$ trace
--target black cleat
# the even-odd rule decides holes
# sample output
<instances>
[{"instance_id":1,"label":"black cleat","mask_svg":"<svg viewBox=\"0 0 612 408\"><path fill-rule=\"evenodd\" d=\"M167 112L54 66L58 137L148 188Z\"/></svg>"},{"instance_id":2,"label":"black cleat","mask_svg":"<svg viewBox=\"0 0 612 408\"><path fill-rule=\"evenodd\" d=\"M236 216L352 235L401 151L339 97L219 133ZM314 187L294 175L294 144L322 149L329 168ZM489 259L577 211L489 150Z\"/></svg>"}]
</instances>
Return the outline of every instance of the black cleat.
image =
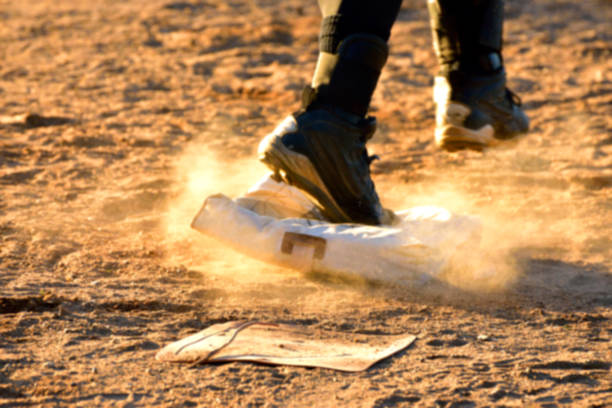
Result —
<instances>
[{"instance_id":1,"label":"black cleat","mask_svg":"<svg viewBox=\"0 0 612 408\"><path fill-rule=\"evenodd\" d=\"M436 77L434 88L434 101L436 105L436 119L435 140L437 145L444 150L453 151L468 149L481 151L487 147L493 146L527 132L529 125L529 120L520 107L521 103L517 95L506 88L506 79L505 72L502 68L498 73L490 75L475 75L452 81L445 77Z\"/></svg>"},{"instance_id":2,"label":"black cleat","mask_svg":"<svg viewBox=\"0 0 612 408\"><path fill-rule=\"evenodd\" d=\"M287 118L271 133L262 140L259 146L259 158L285 182L299 188L311 197L328 220L337 223L358 223L377 225L391 222L392 214L382 209L369 169L372 158L367 155L366 142L374 133L376 125L375 118L363 118L338 110L320 108L301 112Z\"/></svg>"}]
</instances>

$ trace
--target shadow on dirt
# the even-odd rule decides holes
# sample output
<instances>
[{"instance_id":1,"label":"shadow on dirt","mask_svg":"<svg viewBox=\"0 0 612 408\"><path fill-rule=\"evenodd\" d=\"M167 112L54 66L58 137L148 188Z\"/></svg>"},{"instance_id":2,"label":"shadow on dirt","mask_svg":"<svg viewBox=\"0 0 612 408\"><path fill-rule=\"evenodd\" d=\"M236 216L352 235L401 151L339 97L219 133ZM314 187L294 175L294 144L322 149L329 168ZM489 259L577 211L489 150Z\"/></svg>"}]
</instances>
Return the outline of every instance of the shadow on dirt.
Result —
<instances>
[{"instance_id":1,"label":"shadow on dirt","mask_svg":"<svg viewBox=\"0 0 612 408\"><path fill-rule=\"evenodd\" d=\"M24 312L39 312L54 310L61 302L56 299L49 300L42 297L30 297L10 298L4 297L0 299L0 314L10 314Z\"/></svg>"},{"instance_id":2,"label":"shadow on dirt","mask_svg":"<svg viewBox=\"0 0 612 408\"><path fill-rule=\"evenodd\" d=\"M612 307L612 272L605 266L600 264L570 263L554 259L546 259L526 258L519 261L524 272L514 291L526 297L540 307L559 309L563 311L571 310L580 311L586 311L599 307L607 308Z\"/></svg>"},{"instance_id":3,"label":"shadow on dirt","mask_svg":"<svg viewBox=\"0 0 612 408\"><path fill-rule=\"evenodd\" d=\"M521 270L521 275L512 287L498 291L465 290L441 281L435 280L414 287L398 286L347 277L330 276L318 273L311 273L306 276L309 280L331 287L350 286L366 294L399 301L431 306L449 306L510 319L516 318L518 314L531 309L562 313L587 313L580 316L570 316L568 321L608 319L597 314L588 315L599 308L612 308L612 271L600 264L571 263L553 259L543 259L515 254L515 262Z\"/></svg>"}]
</instances>

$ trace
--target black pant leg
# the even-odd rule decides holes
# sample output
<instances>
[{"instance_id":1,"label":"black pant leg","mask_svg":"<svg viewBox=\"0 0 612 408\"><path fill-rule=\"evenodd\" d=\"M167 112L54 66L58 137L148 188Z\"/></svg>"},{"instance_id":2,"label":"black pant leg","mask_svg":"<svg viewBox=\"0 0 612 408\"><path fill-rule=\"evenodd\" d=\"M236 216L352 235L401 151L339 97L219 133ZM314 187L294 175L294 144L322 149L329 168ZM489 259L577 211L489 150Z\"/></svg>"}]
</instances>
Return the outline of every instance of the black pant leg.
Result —
<instances>
[{"instance_id":1,"label":"black pant leg","mask_svg":"<svg viewBox=\"0 0 612 408\"><path fill-rule=\"evenodd\" d=\"M495 70L501 67L501 59L503 20L503 0L430 0L428 2L434 46L442 74L454 71L471 72L478 72Z\"/></svg>"},{"instance_id":2,"label":"black pant leg","mask_svg":"<svg viewBox=\"0 0 612 408\"><path fill-rule=\"evenodd\" d=\"M346 37L353 34L370 34L379 37L384 41L388 41L392 27L397 17L401 4L401 0L383 0L376 2L365 0L319 0L319 4L323 17L320 40L321 51L334 52L338 44Z\"/></svg>"}]
</instances>

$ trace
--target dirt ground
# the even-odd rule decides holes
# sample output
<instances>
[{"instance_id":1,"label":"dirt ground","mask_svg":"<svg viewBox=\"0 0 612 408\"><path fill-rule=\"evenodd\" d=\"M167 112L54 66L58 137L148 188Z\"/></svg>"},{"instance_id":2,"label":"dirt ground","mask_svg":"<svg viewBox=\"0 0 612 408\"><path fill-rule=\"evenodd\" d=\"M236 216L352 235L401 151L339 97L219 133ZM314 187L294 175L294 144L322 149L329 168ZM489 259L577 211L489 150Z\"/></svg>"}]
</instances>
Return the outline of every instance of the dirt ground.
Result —
<instances>
[{"instance_id":1,"label":"dirt ground","mask_svg":"<svg viewBox=\"0 0 612 408\"><path fill-rule=\"evenodd\" d=\"M392 52L371 106L381 125L369 149L383 159L374 163L374 177L384 203L395 209L431 203L482 217L485 229L481 248L473 248L471 271L419 288L306 275L251 261L187 228L206 195L217 192L238 195L266 171L255 159L258 141L298 105L300 91L313 72L320 15L315 0L100 1L0 0L0 406L172 406L471 407L475 406L612 407L612 5L608 1L515 0L506 4L505 53L511 88L521 95L533 127L527 138L499 150L450 154L438 151L433 142L434 112L431 93L435 68L425 1L405 1L390 42ZM158 363L153 356L164 345L215 323L241 319L291 323L315 329L374 334L412 333L419 337L413 346L361 373L237 363L190 367ZM476 281L483 258L497 271L490 286Z\"/></svg>"}]
</instances>

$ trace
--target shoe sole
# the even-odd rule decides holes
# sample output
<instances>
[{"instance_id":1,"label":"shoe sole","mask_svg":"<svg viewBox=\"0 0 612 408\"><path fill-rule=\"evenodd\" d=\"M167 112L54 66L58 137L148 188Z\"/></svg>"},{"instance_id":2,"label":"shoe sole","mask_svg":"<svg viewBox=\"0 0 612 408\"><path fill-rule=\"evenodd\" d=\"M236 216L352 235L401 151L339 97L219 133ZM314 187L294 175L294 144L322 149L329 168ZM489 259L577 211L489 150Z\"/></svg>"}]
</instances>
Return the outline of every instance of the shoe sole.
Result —
<instances>
[{"instance_id":1,"label":"shoe sole","mask_svg":"<svg viewBox=\"0 0 612 408\"><path fill-rule=\"evenodd\" d=\"M496 147L502 144L508 145L510 141L515 141L527 132L519 132L503 137L496 137L496 132L491 124L484 125L479 129L470 129L461 125L471 112L470 106L457 102L441 102L437 108L437 121L442 123L436 126L435 135L435 141L437 146L442 149L451 152L468 149L482 152L485 148L492 147Z\"/></svg>"},{"instance_id":2,"label":"shoe sole","mask_svg":"<svg viewBox=\"0 0 612 408\"><path fill-rule=\"evenodd\" d=\"M288 149L282 142L280 136L274 132L265 137L261 142L259 148L259 160L274 172L276 176L288 184L298 188L307 194L317 205L322 213L328 220L338 223L350 223L351 219L341 208L333 198L324 184L311 161L305 156Z\"/></svg>"},{"instance_id":3,"label":"shoe sole","mask_svg":"<svg viewBox=\"0 0 612 408\"><path fill-rule=\"evenodd\" d=\"M437 146L442 149L451 152L468 149L482 152L485 148L497 145L499 142L494 136L494 130L492 126L487 125L482 128L477 130L473 130L457 125L448 124L440 128L437 128L435 132L435 138Z\"/></svg>"},{"instance_id":4,"label":"shoe sole","mask_svg":"<svg viewBox=\"0 0 612 408\"><path fill-rule=\"evenodd\" d=\"M450 125L436 129L435 134L436 145L440 148L449 152L454 152L462 150L469 150L481 152L490 147L501 148L501 147L510 148L515 147L527 134L527 132L518 132L510 137L506 138L496 138L494 131L491 126L491 132L487 131L483 132L483 129L475 131L460 126Z\"/></svg>"}]
</instances>

